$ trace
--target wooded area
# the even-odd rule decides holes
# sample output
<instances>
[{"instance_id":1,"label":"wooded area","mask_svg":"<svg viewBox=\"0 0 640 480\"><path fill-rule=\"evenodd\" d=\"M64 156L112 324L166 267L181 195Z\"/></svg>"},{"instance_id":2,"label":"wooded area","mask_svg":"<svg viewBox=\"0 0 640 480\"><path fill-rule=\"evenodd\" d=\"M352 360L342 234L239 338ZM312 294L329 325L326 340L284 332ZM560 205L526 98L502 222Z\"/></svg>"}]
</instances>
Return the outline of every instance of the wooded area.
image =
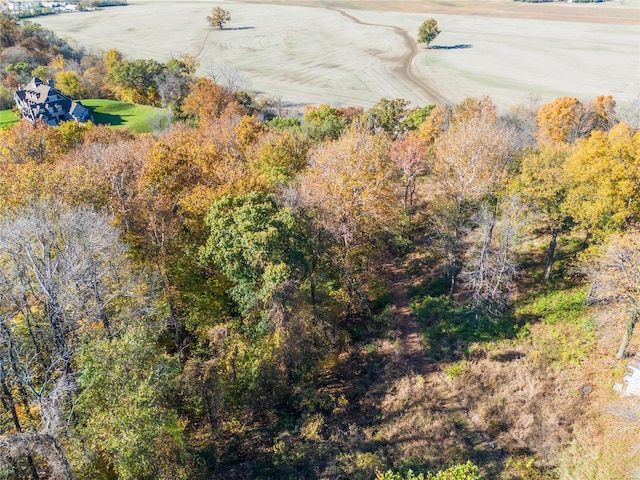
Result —
<instances>
[{"instance_id":1,"label":"wooded area","mask_svg":"<svg viewBox=\"0 0 640 480\"><path fill-rule=\"evenodd\" d=\"M0 321L0 476L21 479L207 479L468 479L626 478L637 467L638 412L631 403L615 403L611 380L625 371L624 356L638 350L634 329L640 307L640 247L637 222L640 218L640 134L637 123L619 118L614 99L605 95L584 103L572 97L500 112L489 97L412 109L403 99L382 99L369 109L307 106L302 119L280 117L273 108L213 78L196 78L193 58L127 61L114 49L99 58L73 49L41 28L0 15L0 67L6 71L0 102L31 75L54 79L64 94L118 99L168 107L176 120L148 135L69 121L56 128L24 121L0 132Z\"/></svg>"}]
</instances>

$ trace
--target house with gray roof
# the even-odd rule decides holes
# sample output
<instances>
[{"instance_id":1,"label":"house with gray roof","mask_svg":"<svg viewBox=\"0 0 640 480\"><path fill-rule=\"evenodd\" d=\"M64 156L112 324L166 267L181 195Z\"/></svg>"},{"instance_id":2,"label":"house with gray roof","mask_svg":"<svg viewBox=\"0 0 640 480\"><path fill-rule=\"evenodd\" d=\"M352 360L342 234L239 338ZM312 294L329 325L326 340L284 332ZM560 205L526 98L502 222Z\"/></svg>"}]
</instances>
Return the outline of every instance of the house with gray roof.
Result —
<instances>
[{"instance_id":1,"label":"house with gray roof","mask_svg":"<svg viewBox=\"0 0 640 480\"><path fill-rule=\"evenodd\" d=\"M89 110L80 102L73 101L69 96L64 95L54 87L53 81L44 82L35 76L27 85L19 87L14 96L17 105L22 115L34 124L38 119L51 126L56 126L65 121L74 120L78 122L85 122L90 120L91 116Z\"/></svg>"}]
</instances>

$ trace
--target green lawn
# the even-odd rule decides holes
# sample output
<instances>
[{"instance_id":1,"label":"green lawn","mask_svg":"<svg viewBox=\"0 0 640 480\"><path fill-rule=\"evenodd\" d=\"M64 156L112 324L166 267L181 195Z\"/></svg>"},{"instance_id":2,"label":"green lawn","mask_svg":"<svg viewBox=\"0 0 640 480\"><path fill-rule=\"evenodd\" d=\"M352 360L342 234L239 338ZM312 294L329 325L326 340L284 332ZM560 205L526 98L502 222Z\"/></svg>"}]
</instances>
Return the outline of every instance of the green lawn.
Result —
<instances>
[{"instance_id":1,"label":"green lawn","mask_svg":"<svg viewBox=\"0 0 640 480\"><path fill-rule=\"evenodd\" d=\"M7 128L12 126L19 121L20 117L19 114L14 113L12 110L0 110L0 129Z\"/></svg>"},{"instance_id":2,"label":"green lawn","mask_svg":"<svg viewBox=\"0 0 640 480\"><path fill-rule=\"evenodd\" d=\"M137 133L144 133L152 131L155 125L159 124L159 119L166 119L169 115L168 110L159 108L116 101L103 99L90 99L80 101L91 110L95 124L108 124L116 128L121 127L125 127Z\"/></svg>"},{"instance_id":3,"label":"green lawn","mask_svg":"<svg viewBox=\"0 0 640 480\"><path fill-rule=\"evenodd\" d=\"M88 99L81 102L91 110L95 124L108 124L115 128L128 128L133 131L139 133L144 133L153 131L155 126L159 124L161 119L165 122L170 115L168 110L159 108L103 99ZM19 115L10 110L2 110L0 113L0 128L9 128L19 121L20 117Z\"/></svg>"}]
</instances>

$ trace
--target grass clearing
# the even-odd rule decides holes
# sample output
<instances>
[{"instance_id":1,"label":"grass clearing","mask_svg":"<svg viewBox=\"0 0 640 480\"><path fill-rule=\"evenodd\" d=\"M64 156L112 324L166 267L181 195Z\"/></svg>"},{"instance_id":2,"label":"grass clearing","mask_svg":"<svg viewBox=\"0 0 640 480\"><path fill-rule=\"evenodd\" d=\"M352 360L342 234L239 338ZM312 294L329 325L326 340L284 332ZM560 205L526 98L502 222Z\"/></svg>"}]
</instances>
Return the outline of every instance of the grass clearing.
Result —
<instances>
[{"instance_id":1,"label":"grass clearing","mask_svg":"<svg viewBox=\"0 0 640 480\"><path fill-rule=\"evenodd\" d=\"M0 110L0 129L9 128L16 124L20 119L20 115L16 113L12 110Z\"/></svg>"},{"instance_id":2,"label":"grass clearing","mask_svg":"<svg viewBox=\"0 0 640 480\"><path fill-rule=\"evenodd\" d=\"M146 133L151 132L166 125L171 118L171 114L168 110L154 107L110 100L102 99L88 99L81 102L91 110L95 124L111 125L114 128L128 128L137 133ZM0 129L9 128L18 123L20 119L20 115L11 110L2 110L0 113Z\"/></svg>"},{"instance_id":3,"label":"grass clearing","mask_svg":"<svg viewBox=\"0 0 640 480\"><path fill-rule=\"evenodd\" d=\"M433 297L428 295L411 303L413 314L421 326L423 338L428 346L428 352L432 359L436 361L457 360L467 346L474 343L486 344L514 338L518 332L519 325L508 312L497 320L484 319L476 320L474 315L467 306L453 303L445 296Z\"/></svg>"},{"instance_id":4,"label":"grass clearing","mask_svg":"<svg viewBox=\"0 0 640 480\"><path fill-rule=\"evenodd\" d=\"M110 125L115 128L128 128L137 133L147 133L165 125L170 118L171 114L168 110L154 107L104 99L88 99L81 102L90 109L96 124Z\"/></svg>"}]
</instances>

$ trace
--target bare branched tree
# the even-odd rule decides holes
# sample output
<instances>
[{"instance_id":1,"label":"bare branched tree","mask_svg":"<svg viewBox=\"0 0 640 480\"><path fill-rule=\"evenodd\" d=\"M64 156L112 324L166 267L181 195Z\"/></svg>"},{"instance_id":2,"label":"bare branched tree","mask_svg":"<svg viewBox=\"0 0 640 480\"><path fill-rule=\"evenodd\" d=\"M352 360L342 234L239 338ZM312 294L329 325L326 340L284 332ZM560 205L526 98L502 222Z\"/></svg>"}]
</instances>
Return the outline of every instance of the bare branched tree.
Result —
<instances>
[{"instance_id":1,"label":"bare branched tree","mask_svg":"<svg viewBox=\"0 0 640 480\"><path fill-rule=\"evenodd\" d=\"M478 228L480 234L477 242L470 250L470 257L460 275L463 285L470 293L470 306L478 322L479 318L495 318L505 311L513 284L513 280L517 273L517 264L514 251L522 227L521 216L516 214L519 209L519 202L517 198L508 198L500 205L502 211L499 219L496 211L486 205L482 206L476 216Z\"/></svg>"},{"instance_id":2,"label":"bare branched tree","mask_svg":"<svg viewBox=\"0 0 640 480\"><path fill-rule=\"evenodd\" d=\"M504 182L508 171L507 167L513 159L518 147L512 131L497 122L496 107L487 99L477 101L464 102L456 107L457 113L448 131L438 138L435 145L435 155L430 168L431 175L440 189L433 203L438 215L447 257L447 275L450 282L449 297L454 295L456 276L461 266L461 248L464 232L468 229L471 216L483 199L491 198Z\"/></svg>"},{"instance_id":3,"label":"bare branched tree","mask_svg":"<svg viewBox=\"0 0 640 480\"><path fill-rule=\"evenodd\" d=\"M590 294L590 300L600 302L615 303L626 318L623 337L615 358L622 359L631 341L635 325L640 315L640 232L633 230L621 235L613 235L607 244L597 256L585 264L583 268L592 283Z\"/></svg>"},{"instance_id":4,"label":"bare branched tree","mask_svg":"<svg viewBox=\"0 0 640 480\"><path fill-rule=\"evenodd\" d=\"M109 218L87 209L66 207L56 202L46 202L0 219L0 399L8 418L4 425L12 425L0 437L0 459L26 457L31 467L36 457L45 461L52 478L71 479L69 464L59 442L66 430L74 398L77 394L75 352L85 338L110 338L138 313L131 299L139 295L140 286L132 276L126 250ZM31 478L40 478L34 466L31 470Z\"/></svg>"}]
</instances>

